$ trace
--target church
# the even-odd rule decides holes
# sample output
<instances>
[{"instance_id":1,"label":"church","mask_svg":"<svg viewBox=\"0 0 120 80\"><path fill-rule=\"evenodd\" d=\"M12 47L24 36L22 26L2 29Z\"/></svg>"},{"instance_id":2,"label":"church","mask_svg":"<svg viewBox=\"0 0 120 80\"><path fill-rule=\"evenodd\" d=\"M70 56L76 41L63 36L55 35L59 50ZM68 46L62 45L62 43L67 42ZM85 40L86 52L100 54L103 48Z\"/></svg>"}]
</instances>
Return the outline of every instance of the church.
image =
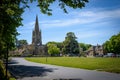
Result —
<instances>
[{"instance_id":1,"label":"church","mask_svg":"<svg viewBox=\"0 0 120 80\"><path fill-rule=\"evenodd\" d=\"M33 31L32 34L32 45L31 45L33 48L33 55L35 55L44 56L47 52L47 47L46 46L42 44L42 40L41 31L39 28L38 16L36 16L35 26Z\"/></svg>"},{"instance_id":2,"label":"church","mask_svg":"<svg viewBox=\"0 0 120 80\"><path fill-rule=\"evenodd\" d=\"M32 43L29 45L23 45L22 47L18 48L14 51L10 52L15 54L12 55L26 56L46 56L47 54L47 46L42 44L42 38L41 34L42 36L41 31L39 28L38 16L36 16L36 19L34 29L32 32Z\"/></svg>"}]
</instances>

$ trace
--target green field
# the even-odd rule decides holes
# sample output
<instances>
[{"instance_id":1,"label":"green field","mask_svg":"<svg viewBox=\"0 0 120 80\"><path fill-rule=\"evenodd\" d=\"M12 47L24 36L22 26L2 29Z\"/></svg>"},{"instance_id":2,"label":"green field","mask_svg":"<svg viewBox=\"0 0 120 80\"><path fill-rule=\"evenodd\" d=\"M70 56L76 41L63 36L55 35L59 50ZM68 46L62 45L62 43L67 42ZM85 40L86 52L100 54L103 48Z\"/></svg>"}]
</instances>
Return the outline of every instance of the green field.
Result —
<instances>
[{"instance_id":1,"label":"green field","mask_svg":"<svg viewBox=\"0 0 120 80\"><path fill-rule=\"evenodd\" d=\"M32 57L30 58L24 58L27 60L34 62L48 64L63 66L70 67L79 68L93 70L105 71L109 72L120 73L120 58L88 58L74 57L49 57L48 56L47 61L46 63L46 58L44 57Z\"/></svg>"}]
</instances>

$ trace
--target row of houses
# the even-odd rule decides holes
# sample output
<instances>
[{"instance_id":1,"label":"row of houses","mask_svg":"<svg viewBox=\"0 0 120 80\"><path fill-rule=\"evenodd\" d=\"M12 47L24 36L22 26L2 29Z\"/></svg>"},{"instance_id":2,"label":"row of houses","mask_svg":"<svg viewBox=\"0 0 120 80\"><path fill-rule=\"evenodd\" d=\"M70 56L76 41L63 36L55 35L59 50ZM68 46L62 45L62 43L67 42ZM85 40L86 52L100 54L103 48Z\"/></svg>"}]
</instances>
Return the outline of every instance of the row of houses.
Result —
<instances>
[{"instance_id":1,"label":"row of houses","mask_svg":"<svg viewBox=\"0 0 120 80\"><path fill-rule=\"evenodd\" d=\"M102 45L98 45L98 44L95 46L91 46L88 50L84 51L84 52L86 56L103 56L104 54L104 50Z\"/></svg>"}]
</instances>

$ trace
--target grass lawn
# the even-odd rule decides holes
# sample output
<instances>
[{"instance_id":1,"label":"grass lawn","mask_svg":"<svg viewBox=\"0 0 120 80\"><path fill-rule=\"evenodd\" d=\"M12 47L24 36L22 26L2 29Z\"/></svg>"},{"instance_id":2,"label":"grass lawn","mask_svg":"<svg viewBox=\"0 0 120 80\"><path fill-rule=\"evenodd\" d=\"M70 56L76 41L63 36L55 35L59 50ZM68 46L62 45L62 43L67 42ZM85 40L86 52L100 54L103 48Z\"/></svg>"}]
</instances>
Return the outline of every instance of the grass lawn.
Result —
<instances>
[{"instance_id":1,"label":"grass lawn","mask_svg":"<svg viewBox=\"0 0 120 80\"><path fill-rule=\"evenodd\" d=\"M10 78L10 80L17 80L14 78Z\"/></svg>"},{"instance_id":2,"label":"grass lawn","mask_svg":"<svg viewBox=\"0 0 120 80\"><path fill-rule=\"evenodd\" d=\"M79 68L93 70L105 71L109 72L120 73L120 58L89 58L75 57L49 57L48 56L47 61L46 63L46 58L44 57L32 57L30 58L25 58L26 60L39 63L49 64L63 66L70 67Z\"/></svg>"}]
</instances>

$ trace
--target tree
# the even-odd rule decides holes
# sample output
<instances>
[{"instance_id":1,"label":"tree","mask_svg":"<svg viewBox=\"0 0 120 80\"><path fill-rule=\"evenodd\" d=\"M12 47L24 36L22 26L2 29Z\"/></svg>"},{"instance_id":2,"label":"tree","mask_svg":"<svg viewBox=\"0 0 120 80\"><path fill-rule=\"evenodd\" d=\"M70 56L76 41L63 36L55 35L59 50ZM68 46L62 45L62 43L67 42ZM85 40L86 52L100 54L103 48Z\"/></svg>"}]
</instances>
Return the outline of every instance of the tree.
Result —
<instances>
[{"instance_id":1,"label":"tree","mask_svg":"<svg viewBox=\"0 0 120 80\"><path fill-rule=\"evenodd\" d=\"M6 48L9 47L9 49L13 49L11 48L14 47L15 39L16 35L18 34L16 28L21 25L22 25L21 20L22 20L21 15L23 12L23 8L21 7L20 9L20 2L16 0L17 1L5 0L1 0L0 3L1 3L0 6L0 11L1 9L0 14L0 28L1 26L0 30L0 54L2 55L1 53L6 53Z\"/></svg>"},{"instance_id":2,"label":"tree","mask_svg":"<svg viewBox=\"0 0 120 80\"><path fill-rule=\"evenodd\" d=\"M120 33L116 34L118 35L114 35L108 40L110 41L107 41L103 44L105 52L107 53L111 52L116 54L120 54Z\"/></svg>"},{"instance_id":3,"label":"tree","mask_svg":"<svg viewBox=\"0 0 120 80\"><path fill-rule=\"evenodd\" d=\"M83 43L79 43L80 51L80 55L82 56L86 56L86 53L84 51L88 50L92 45Z\"/></svg>"},{"instance_id":4,"label":"tree","mask_svg":"<svg viewBox=\"0 0 120 80\"><path fill-rule=\"evenodd\" d=\"M18 40L17 43L17 47L20 47L24 45L28 45L28 44L27 40Z\"/></svg>"},{"instance_id":5,"label":"tree","mask_svg":"<svg viewBox=\"0 0 120 80\"><path fill-rule=\"evenodd\" d=\"M48 53L52 56L56 56L60 53L60 49L57 47L58 46L53 43L48 43L47 45L48 49Z\"/></svg>"},{"instance_id":6,"label":"tree","mask_svg":"<svg viewBox=\"0 0 120 80\"><path fill-rule=\"evenodd\" d=\"M91 47L93 45L83 43L79 43L80 48L84 49L82 50L85 51Z\"/></svg>"},{"instance_id":7,"label":"tree","mask_svg":"<svg viewBox=\"0 0 120 80\"><path fill-rule=\"evenodd\" d=\"M66 6L73 8L73 9L85 7L85 3L89 2L87 1L89 0L58 0L58 5L59 5L61 9L64 9L62 10L66 13L68 13L66 9ZM57 0L38 0L38 5L36 5L40 7L40 11L45 14L52 15L51 11L53 10L48 7L50 7L50 3L51 4ZM34 0L31 0L32 3Z\"/></svg>"},{"instance_id":8,"label":"tree","mask_svg":"<svg viewBox=\"0 0 120 80\"><path fill-rule=\"evenodd\" d=\"M57 42L51 41L53 42L49 42L46 44L52 43L50 44L55 44L60 50L61 51L63 47L63 43L61 42Z\"/></svg>"},{"instance_id":9,"label":"tree","mask_svg":"<svg viewBox=\"0 0 120 80\"><path fill-rule=\"evenodd\" d=\"M65 38L65 41L63 43L63 47L62 52L65 54L79 54L79 46L77 41L76 38L75 34L72 32L68 32Z\"/></svg>"},{"instance_id":10,"label":"tree","mask_svg":"<svg viewBox=\"0 0 120 80\"><path fill-rule=\"evenodd\" d=\"M110 44L109 41L107 41L103 44L104 50L105 53L109 53L110 51L110 47L109 49Z\"/></svg>"}]
</instances>

